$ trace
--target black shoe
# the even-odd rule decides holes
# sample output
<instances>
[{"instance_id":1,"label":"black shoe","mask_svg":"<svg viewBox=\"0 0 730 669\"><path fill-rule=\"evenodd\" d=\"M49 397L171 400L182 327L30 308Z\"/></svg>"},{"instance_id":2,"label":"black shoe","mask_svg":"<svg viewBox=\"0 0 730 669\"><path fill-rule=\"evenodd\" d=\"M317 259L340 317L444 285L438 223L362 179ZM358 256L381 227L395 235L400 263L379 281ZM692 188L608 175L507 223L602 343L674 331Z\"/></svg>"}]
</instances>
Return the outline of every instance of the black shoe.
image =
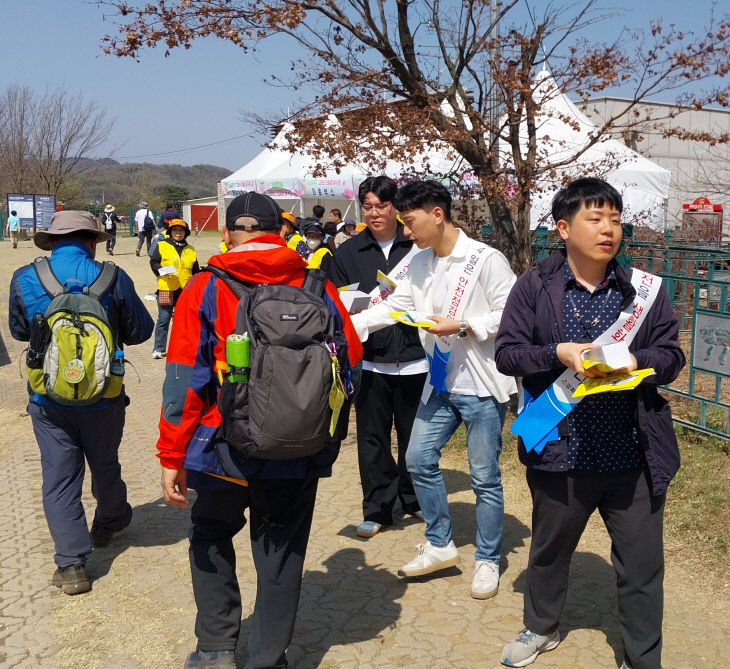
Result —
<instances>
[{"instance_id":1,"label":"black shoe","mask_svg":"<svg viewBox=\"0 0 730 669\"><path fill-rule=\"evenodd\" d=\"M138 248L135 252L136 256L140 257L138 256L140 256L140 252Z\"/></svg>"},{"instance_id":2,"label":"black shoe","mask_svg":"<svg viewBox=\"0 0 730 669\"><path fill-rule=\"evenodd\" d=\"M51 583L55 586L61 588L65 594L72 595L84 593L90 590L91 586L86 574L84 565L80 564L75 564L62 569L59 567L53 575Z\"/></svg>"},{"instance_id":3,"label":"black shoe","mask_svg":"<svg viewBox=\"0 0 730 669\"><path fill-rule=\"evenodd\" d=\"M122 523L112 526L101 526L94 523L91 528L90 535L92 545L96 548L100 548L109 544L114 534L119 532L126 528L130 524L132 515L130 511L129 517Z\"/></svg>"},{"instance_id":4,"label":"black shoe","mask_svg":"<svg viewBox=\"0 0 730 669\"><path fill-rule=\"evenodd\" d=\"M206 651L196 650L188 655L183 669L202 669L206 668L227 669L236 669L235 656L235 652L231 650L217 651Z\"/></svg>"}]
</instances>

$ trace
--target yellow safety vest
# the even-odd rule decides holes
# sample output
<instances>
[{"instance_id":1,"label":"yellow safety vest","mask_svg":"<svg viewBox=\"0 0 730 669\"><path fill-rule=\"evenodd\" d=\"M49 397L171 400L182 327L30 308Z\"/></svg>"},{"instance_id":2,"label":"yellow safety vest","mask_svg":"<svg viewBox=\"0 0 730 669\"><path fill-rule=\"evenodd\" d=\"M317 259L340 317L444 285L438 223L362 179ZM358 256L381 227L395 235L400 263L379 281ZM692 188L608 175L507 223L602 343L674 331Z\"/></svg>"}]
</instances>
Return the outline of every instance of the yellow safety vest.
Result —
<instances>
[{"instance_id":1,"label":"yellow safety vest","mask_svg":"<svg viewBox=\"0 0 730 669\"><path fill-rule=\"evenodd\" d=\"M328 255L332 255L330 249L324 246L318 249L317 249L308 262L308 268L316 269L320 267L325 256Z\"/></svg>"},{"instance_id":2,"label":"yellow safety vest","mask_svg":"<svg viewBox=\"0 0 730 669\"><path fill-rule=\"evenodd\" d=\"M287 241L287 246L301 255L301 254L305 252L306 246L306 240L302 236L297 233L293 233Z\"/></svg>"},{"instance_id":3,"label":"yellow safety vest","mask_svg":"<svg viewBox=\"0 0 730 669\"><path fill-rule=\"evenodd\" d=\"M165 239L158 242L158 249L160 253L162 266L174 266L177 273L158 276L157 281L157 286L159 290L176 290L183 287L192 276L192 270L197 258L195 250L192 246L188 245L183 247L180 256L172 243Z\"/></svg>"}]
</instances>

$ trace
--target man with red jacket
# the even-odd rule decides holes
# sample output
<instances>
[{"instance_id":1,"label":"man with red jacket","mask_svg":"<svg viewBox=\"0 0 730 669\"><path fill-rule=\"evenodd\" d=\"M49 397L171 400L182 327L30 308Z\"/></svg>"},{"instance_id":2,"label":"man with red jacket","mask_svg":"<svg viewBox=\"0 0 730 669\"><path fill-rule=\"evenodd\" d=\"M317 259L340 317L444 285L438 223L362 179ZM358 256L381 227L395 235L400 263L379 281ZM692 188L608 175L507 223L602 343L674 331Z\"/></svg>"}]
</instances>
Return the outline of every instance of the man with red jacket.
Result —
<instances>
[{"instance_id":1,"label":"man with red jacket","mask_svg":"<svg viewBox=\"0 0 730 669\"><path fill-rule=\"evenodd\" d=\"M214 441L221 419L216 400L220 387L219 371L225 362L225 337L234 331L238 298L215 274L203 271L190 279L177 304L168 353L158 449L162 470L162 486L165 499L172 506L185 507L187 487L195 488L198 495L191 512L190 565L197 610L195 629L197 649L188 656L185 667L235 667L235 654L241 618L241 596L236 577L233 538L247 523L243 512L249 507L251 544L258 584L245 668L286 667L285 652L291 640L301 588L302 570L312 520L318 478L331 475L331 467L339 451L340 440L330 442L314 456L284 460L265 460L249 458L237 464L243 481L233 482L219 461ZM211 257L209 263L248 284L281 284L301 286L305 277L306 262L278 235L283 221L279 207L267 196L248 192L235 198L228 207L222 235L229 252ZM322 297L347 340L350 366L357 365L363 351L334 285L327 281Z\"/></svg>"}]
</instances>

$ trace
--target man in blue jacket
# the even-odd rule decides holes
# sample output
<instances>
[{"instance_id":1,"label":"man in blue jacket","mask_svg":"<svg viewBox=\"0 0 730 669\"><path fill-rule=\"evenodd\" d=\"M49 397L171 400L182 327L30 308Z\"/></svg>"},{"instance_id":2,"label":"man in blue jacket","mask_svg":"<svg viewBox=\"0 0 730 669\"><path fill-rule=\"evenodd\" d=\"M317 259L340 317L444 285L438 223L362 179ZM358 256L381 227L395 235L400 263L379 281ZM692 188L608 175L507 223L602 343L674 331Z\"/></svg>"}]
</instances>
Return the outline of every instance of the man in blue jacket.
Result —
<instances>
[{"instance_id":1,"label":"man in blue jacket","mask_svg":"<svg viewBox=\"0 0 730 669\"><path fill-rule=\"evenodd\" d=\"M580 178L558 191L551 211L566 249L555 253L518 279L506 303L496 342L496 363L500 372L521 377L526 404L523 415L531 418L530 430L520 432L519 457L527 467L527 481L533 498L532 537L524 598L524 630L503 649L502 664L523 667L560 643L559 620L566 597L570 560L592 511L599 510L612 541L611 558L617 576L619 621L622 632L625 669L660 669L661 661L663 602L663 511L667 486L679 467L679 454L669 406L656 388L675 379L686 362L678 340L678 324L668 296L657 276L619 266L614 258L622 239L620 193L601 179ZM583 366L582 354L607 340L629 342L627 371L652 367L656 372L634 390L594 394L571 406L566 414L549 418L549 407L542 408L539 397L548 389L559 397L560 379L605 376L604 372Z\"/></svg>"},{"instance_id":2,"label":"man in blue jacket","mask_svg":"<svg viewBox=\"0 0 730 669\"><path fill-rule=\"evenodd\" d=\"M86 592L91 588L85 569L85 558L93 548L108 544L114 534L129 525L132 515L118 457L128 401L123 390L117 397L102 399L88 406L62 406L39 392L31 395L28 408L41 456L43 506L48 525L55 544L55 562L58 567L51 582L69 595ZM87 212L69 210L54 213L49 231L37 231L33 240L40 249L52 251L49 262L55 278L72 292L80 292L99 276L102 264L94 260L97 243L107 241L112 235L98 230L94 217ZM102 299L117 346L142 343L150 337L154 324L146 308L137 295L132 280L118 267L114 283ZM26 265L15 272L11 281L9 303L9 329L15 340L30 341L32 316L44 313L51 300L32 265ZM81 498L86 458L92 477L92 492L97 502L92 529L88 530Z\"/></svg>"}]
</instances>

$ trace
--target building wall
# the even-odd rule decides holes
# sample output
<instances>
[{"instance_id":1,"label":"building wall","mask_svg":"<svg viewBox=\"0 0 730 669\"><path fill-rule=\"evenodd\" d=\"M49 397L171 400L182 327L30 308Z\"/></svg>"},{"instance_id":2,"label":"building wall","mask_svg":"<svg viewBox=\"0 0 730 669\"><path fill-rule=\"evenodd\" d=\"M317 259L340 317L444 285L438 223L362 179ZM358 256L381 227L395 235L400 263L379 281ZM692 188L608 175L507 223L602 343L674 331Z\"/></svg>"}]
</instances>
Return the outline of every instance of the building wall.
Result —
<instances>
[{"instance_id":1,"label":"building wall","mask_svg":"<svg viewBox=\"0 0 730 669\"><path fill-rule=\"evenodd\" d=\"M722 204L725 209L730 206L730 144L722 144L711 147L706 143L662 136L660 131L647 122L639 122L635 129L618 128L611 134L642 155L671 171L670 194L667 212L668 227L678 227L681 223L682 204L693 201L699 197L707 197L714 203ZM692 131L708 131L730 134L730 111L719 109L686 109L674 118L663 122L664 126ZM619 98L597 98L580 105L580 109L596 124L626 108L627 101ZM646 103L641 106L639 119L645 118L647 114L654 118L666 116L675 106L659 103Z\"/></svg>"}]
</instances>

